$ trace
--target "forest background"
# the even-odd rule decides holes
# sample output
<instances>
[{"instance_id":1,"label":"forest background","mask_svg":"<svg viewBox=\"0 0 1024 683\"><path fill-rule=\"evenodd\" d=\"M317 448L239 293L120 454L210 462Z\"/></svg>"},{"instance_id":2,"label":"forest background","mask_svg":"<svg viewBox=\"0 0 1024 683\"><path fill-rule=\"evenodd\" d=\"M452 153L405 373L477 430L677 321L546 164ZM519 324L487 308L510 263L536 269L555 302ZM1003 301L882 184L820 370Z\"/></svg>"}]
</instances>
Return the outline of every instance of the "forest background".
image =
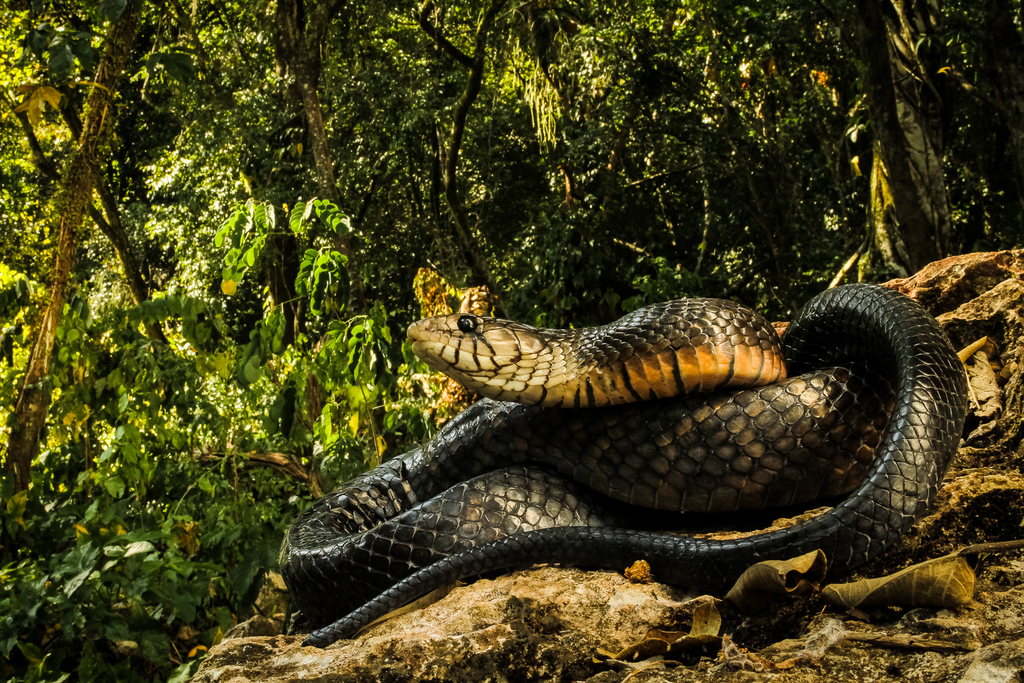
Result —
<instances>
[{"instance_id":1,"label":"forest background","mask_svg":"<svg viewBox=\"0 0 1024 683\"><path fill-rule=\"evenodd\" d=\"M1024 205L1024 44L1020 3L1010 0L864 0L664 1L480 0L381 3L376 0L262 1L7 0L0 16L0 408L2 471L0 517L0 645L4 678L31 681L184 681L228 629L249 613L290 521L326 488L431 436L446 415L435 408L439 390L403 342L405 327L422 314L415 292L457 298L462 288L484 286L498 296L497 313L544 327L602 323L652 301L684 296L732 297L784 321L810 296L842 280L888 280L948 254L1020 246Z\"/></svg>"}]
</instances>

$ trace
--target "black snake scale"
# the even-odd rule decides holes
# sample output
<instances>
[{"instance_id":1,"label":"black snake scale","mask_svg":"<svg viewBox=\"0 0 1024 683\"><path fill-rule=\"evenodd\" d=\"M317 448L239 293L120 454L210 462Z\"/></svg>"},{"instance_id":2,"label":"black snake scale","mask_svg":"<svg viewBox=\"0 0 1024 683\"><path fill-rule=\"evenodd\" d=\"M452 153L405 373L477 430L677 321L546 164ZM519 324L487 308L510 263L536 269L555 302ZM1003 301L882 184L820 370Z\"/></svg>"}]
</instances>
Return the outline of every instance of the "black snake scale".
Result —
<instances>
[{"instance_id":1,"label":"black snake scale","mask_svg":"<svg viewBox=\"0 0 1024 683\"><path fill-rule=\"evenodd\" d=\"M728 585L748 566L764 559L782 559L820 548L828 557L830 575L838 575L870 560L894 543L929 507L960 439L967 402L963 368L937 323L913 301L893 291L870 285L849 285L820 294L801 311L782 338L791 379L763 387L604 408L555 410L484 400L454 419L433 441L360 476L315 503L292 527L282 550L282 570L296 604L314 625L328 624L306 638L306 644L322 646L349 635L382 614L455 579L497 569L547 562L620 569L645 558L660 581L714 590ZM820 496L851 494L831 511L790 528L728 541L712 541L625 527L638 521L621 503L678 510L733 510L808 502ZM585 490L592 487L609 497L595 504Z\"/></svg>"}]
</instances>

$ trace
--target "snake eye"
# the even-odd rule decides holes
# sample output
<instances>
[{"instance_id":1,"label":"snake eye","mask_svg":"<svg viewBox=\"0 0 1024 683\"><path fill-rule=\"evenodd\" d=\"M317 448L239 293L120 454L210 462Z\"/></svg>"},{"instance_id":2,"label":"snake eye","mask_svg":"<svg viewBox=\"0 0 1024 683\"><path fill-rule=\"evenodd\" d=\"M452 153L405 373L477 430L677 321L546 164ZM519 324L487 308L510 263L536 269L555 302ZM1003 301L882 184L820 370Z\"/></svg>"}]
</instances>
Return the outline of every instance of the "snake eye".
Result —
<instances>
[{"instance_id":1,"label":"snake eye","mask_svg":"<svg viewBox=\"0 0 1024 683\"><path fill-rule=\"evenodd\" d=\"M467 315L463 315L458 319L457 324L459 330L465 333L469 333L474 331L477 325L477 321L475 317Z\"/></svg>"}]
</instances>

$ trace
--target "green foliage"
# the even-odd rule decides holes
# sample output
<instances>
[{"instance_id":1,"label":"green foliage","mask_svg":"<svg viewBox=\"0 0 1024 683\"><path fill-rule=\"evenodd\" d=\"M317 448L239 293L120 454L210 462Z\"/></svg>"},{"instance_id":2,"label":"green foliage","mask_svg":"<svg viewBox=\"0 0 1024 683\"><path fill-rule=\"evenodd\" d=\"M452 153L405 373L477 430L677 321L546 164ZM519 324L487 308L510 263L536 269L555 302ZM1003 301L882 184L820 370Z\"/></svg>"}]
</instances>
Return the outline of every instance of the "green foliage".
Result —
<instances>
[{"instance_id":1,"label":"green foliage","mask_svg":"<svg viewBox=\"0 0 1024 683\"><path fill-rule=\"evenodd\" d=\"M224 222L216 234L214 242L216 247L221 248L228 239L230 247L224 259L223 281L240 282L247 270L253 266L265 243L268 234L274 229L276 220L273 206L250 199L244 205L237 208Z\"/></svg>"},{"instance_id":2,"label":"green foliage","mask_svg":"<svg viewBox=\"0 0 1024 683\"><path fill-rule=\"evenodd\" d=\"M339 203L323 201L308 118L293 82L295 67L275 51L276 2L185 6L191 30L171 7L143 12L137 46L117 95L116 132L99 169L151 296L136 306L128 294L119 253L98 231L83 236L45 388L51 401L30 490L11 496L11 481L0 483L0 653L11 676L21 680L186 680L207 648L249 613L287 526L319 491L433 434L427 369L412 355L403 330L419 313L410 286L419 268L433 267L457 287L479 284L469 253L482 253L508 316L548 327L602 323L654 300L693 295L734 297L781 320L827 283L864 237L874 134L842 3L709 3L519 4L500 14L487 42L487 68L463 135L456 178L468 218L468 232L456 227L445 200L445 176L455 104L466 89L466 70L408 18L412 7L359 1L338 6L319 51L318 90ZM92 3L9 3L0 16L0 81L6 111L28 112L35 148L15 115L0 118L0 424L14 428L14 408L47 295L57 240L51 214L57 183L33 165L39 152L58 169L76 143L64 116L81 109L109 27L127 7L127 0ZM1012 148L1014 122L985 99L962 93L942 100L954 251L1020 246L1023 181ZM994 73L1012 61L994 52L977 3L943 4L944 23L934 45L976 93L994 93ZM469 53L485 2L449 5L436 18L440 33ZM366 306L350 301L356 277L363 284ZM290 473L258 466L279 455ZM877 280L887 273L877 262L862 271Z\"/></svg>"}]
</instances>

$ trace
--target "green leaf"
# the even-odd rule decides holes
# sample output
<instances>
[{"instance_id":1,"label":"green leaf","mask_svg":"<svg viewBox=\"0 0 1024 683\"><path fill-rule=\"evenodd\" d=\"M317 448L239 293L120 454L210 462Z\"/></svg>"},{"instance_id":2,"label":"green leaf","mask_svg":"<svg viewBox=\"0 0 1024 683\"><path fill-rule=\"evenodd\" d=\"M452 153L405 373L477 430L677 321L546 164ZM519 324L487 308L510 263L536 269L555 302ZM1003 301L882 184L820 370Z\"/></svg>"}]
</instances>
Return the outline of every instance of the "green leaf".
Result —
<instances>
[{"instance_id":1,"label":"green leaf","mask_svg":"<svg viewBox=\"0 0 1024 683\"><path fill-rule=\"evenodd\" d=\"M260 358L258 352L250 356L240 367L236 376L237 380L242 387L247 387L253 384L259 380L262 374L262 369L260 365Z\"/></svg>"},{"instance_id":2,"label":"green leaf","mask_svg":"<svg viewBox=\"0 0 1024 683\"><path fill-rule=\"evenodd\" d=\"M100 0L98 7L101 13L111 22L115 21L120 17L127 5L127 0Z\"/></svg>"},{"instance_id":3,"label":"green leaf","mask_svg":"<svg viewBox=\"0 0 1024 683\"><path fill-rule=\"evenodd\" d=\"M162 53L160 62L169 77L182 84L186 84L194 80L196 69L195 61L192 55L183 52Z\"/></svg>"},{"instance_id":4,"label":"green leaf","mask_svg":"<svg viewBox=\"0 0 1024 683\"><path fill-rule=\"evenodd\" d=\"M69 597L84 583L92 572L92 569L86 569L75 576L65 584L63 589L65 594Z\"/></svg>"},{"instance_id":5,"label":"green leaf","mask_svg":"<svg viewBox=\"0 0 1024 683\"><path fill-rule=\"evenodd\" d=\"M140 541L129 544L125 549L123 557L128 557L139 553L148 552L155 550L155 546L151 543L147 541Z\"/></svg>"},{"instance_id":6,"label":"green leaf","mask_svg":"<svg viewBox=\"0 0 1024 683\"><path fill-rule=\"evenodd\" d=\"M76 34L68 45L81 65L83 71L91 71L96 58L96 51L91 44L93 34L88 31L83 31Z\"/></svg>"},{"instance_id":7,"label":"green leaf","mask_svg":"<svg viewBox=\"0 0 1024 683\"><path fill-rule=\"evenodd\" d=\"M307 209L307 203L299 201L292 208L289 218L289 226L294 234L299 234L304 220L304 215Z\"/></svg>"},{"instance_id":8,"label":"green leaf","mask_svg":"<svg viewBox=\"0 0 1024 683\"><path fill-rule=\"evenodd\" d=\"M206 493L212 496L215 492L215 488L208 475L205 474L201 477L200 477L196 483L199 488Z\"/></svg>"},{"instance_id":9,"label":"green leaf","mask_svg":"<svg viewBox=\"0 0 1024 683\"><path fill-rule=\"evenodd\" d=\"M266 229L263 234L268 234L272 232L276 226L276 212L274 206L268 202L265 205L265 225Z\"/></svg>"},{"instance_id":10,"label":"green leaf","mask_svg":"<svg viewBox=\"0 0 1024 683\"><path fill-rule=\"evenodd\" d=\"M123 494L126 487L123 478L118 475L113 475L103 480L104 487L111 496L115 498L120 498Z\"/></svg>"},{"instance_id":11,"label":"green leaf","mask_svg":"<svg viewBox=\"0 0 1024 683\"><path fill-rule=\"evenodd\" d=\"M260 233L265 233L267 229L266 205L261 202L253 204L253 223Z\"/></svg>"},{"instance_id":12,"label":"green leaf","mask_svg":"<svg viewBox=\"0 0 1024 683\"><path fill-rule=\"evenodd\" d=\"M74 55L68 46L64 42L56 46L51 46L48 62L48 66L51 78L58 82L66 80L69 76L75 60Z\"/></svg>"}]
</instances>

